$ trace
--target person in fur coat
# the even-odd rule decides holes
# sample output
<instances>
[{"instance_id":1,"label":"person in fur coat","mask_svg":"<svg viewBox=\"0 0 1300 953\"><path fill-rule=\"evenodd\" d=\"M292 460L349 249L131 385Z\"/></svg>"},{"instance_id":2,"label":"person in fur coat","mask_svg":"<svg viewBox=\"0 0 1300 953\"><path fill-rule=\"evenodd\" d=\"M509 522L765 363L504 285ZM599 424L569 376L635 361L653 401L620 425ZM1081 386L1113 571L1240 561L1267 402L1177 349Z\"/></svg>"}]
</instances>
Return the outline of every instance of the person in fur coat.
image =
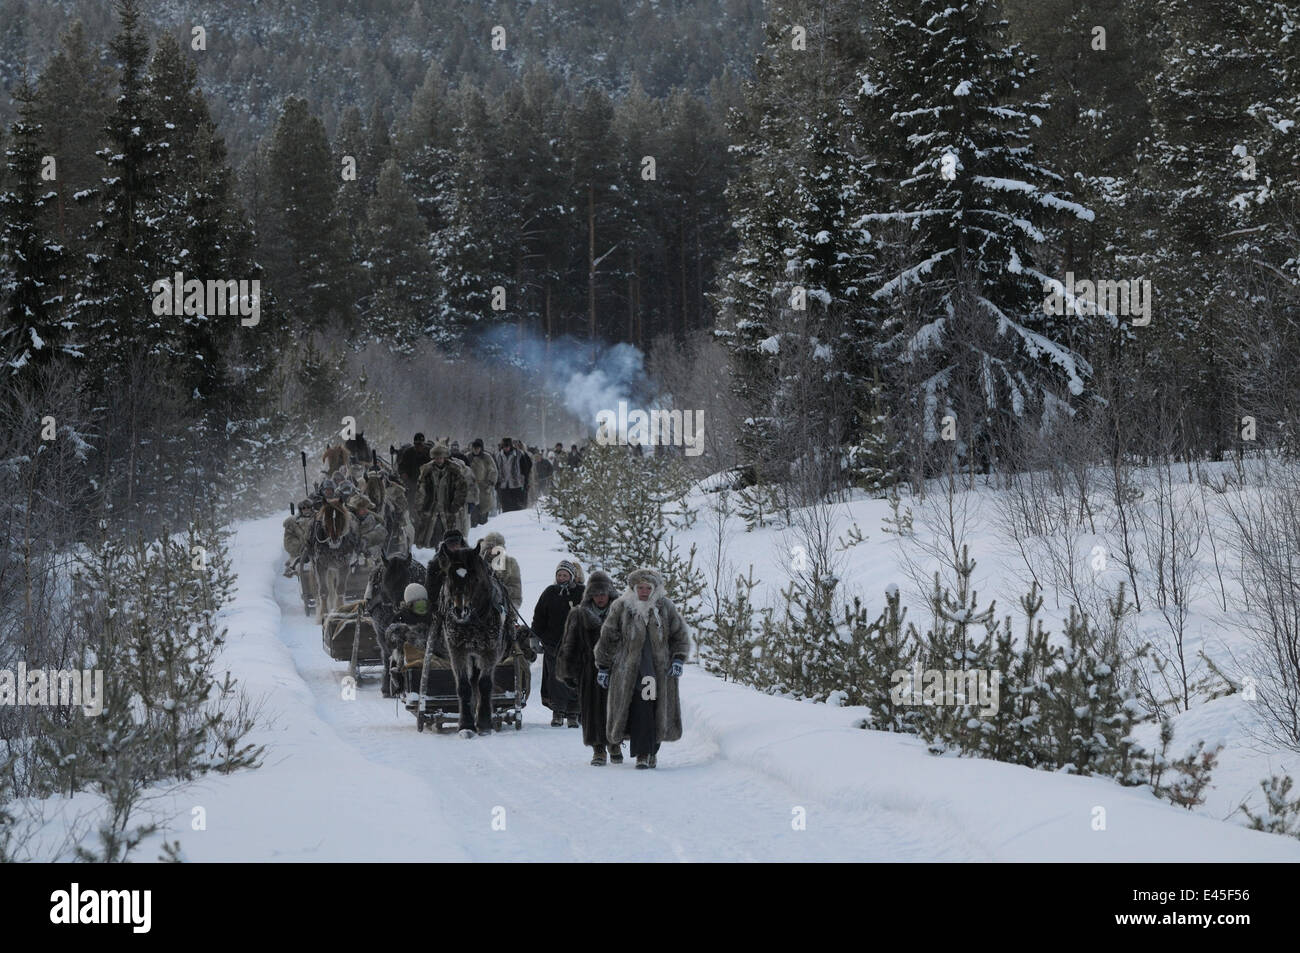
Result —
<instances>
[{"instance_id":1,"label":"person in fur coat","mask_svg":"<svg viewBox=\"0 0 1300 953\"><path fill-rule=\"evenodd\" d=\"M616 597L617 590L613 579L605 572L598 570L591 572L581 603L570 610L566 619L564 635L556 662L556 676L578 694L583 743L593 749L592 766L606 765L606 749L611 763L622 763L621 745L609 743L606 737L606 692L598 687L594 650L612 602Z\"/></svg>"},{"instance_id":2,"label":"person in fur coat","mask_svg":"<svg viewBox=\"0 0 1300 953\"><path fill-rule=\"evenodd\" d=\"M659 744L681 738L682 728L678 683L690 646L688 629L672 602L667 598L662 573L652 568L640 568L627 575L628 588L611 607L594 650L598 683L608 691L606 733L608 744L618 744L627 736L638 768L655 768Z\"/></svg>"},{"instance_id":3,"label":"person in fur coat","mask_svg":"<svg viewBox=\"0 0 1300 953\"><path fill-rule=\"evenodd\" d=\"M432 449L429 462L422 467L419 474L417 506L422 521L417 526L417 540L422 547L429 548L437 547L446 533L455 529L463 538L465 531L465 504L467 485L461 464L451 462L447 448L440 444Z\"/></svg>"},{"instance_id":4,"label":"person in fur coat","mask_svg":"<svg viewBox=\"0 0 1300 953\"><path fill-rule=\"evenodd\" d=\"M531 630L541 643L544 654L541 693L542 704L553 712L551 727L562 727L567 716L569 728L580 728L580 712L577 695L555 676L556 658L563 638L566 621L571 608L579 603L583 596L582 586L577 581L582 572L574 561L566 559L560 561L555 570L555 583L546 588L537 601L532 620Z\"/></svg>"}]
</instances>

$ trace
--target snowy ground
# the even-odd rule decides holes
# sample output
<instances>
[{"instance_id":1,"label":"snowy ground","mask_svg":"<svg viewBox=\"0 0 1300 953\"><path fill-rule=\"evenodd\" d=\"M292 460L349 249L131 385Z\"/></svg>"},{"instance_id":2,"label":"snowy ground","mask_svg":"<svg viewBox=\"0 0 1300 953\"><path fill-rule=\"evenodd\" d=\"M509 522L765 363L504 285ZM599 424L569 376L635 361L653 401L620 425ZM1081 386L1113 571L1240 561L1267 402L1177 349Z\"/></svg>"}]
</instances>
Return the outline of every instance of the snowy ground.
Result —
<instances>
[{"instance_id":1,"label":"snowy ground","mask_svg":"<svg viewBox=\"0 0 1300 953\"><path fill-rule=\"evenodd\" d=\"M1210 803L1194 814L1102 780L1058 775L974 759L934 758L907 737L855 729L859 711L769 697L688 667L682 686L685 738L662 749L657 771L636 771L631 765L591 767L578 730L552 728L536 696L540 659L524 727L467 741L450 734L417 733L409 713L379 696L376 680L366 680L353 701L341 691L346 666L323 655L319 627L304 616L295 581L281 577L280 516L240 524L234 543L239 593L224 614L230 636L223 661L251 694L265 698L265 725L253 739L268 746L265 766L257 770L203 780L152 802L151 810L165 829L136 854L145 861L157 855L159 838L180 839L185 856L193 861L520 860L976 860L1223 860L1300 861L1300 840L1247 831L1236 821L1223 821L1276 755L1246 750L1233 697L1185 715L1188 726L1232 739ZM492 520L522 567L527 615L561 555L557 535L529 510ZM900 579L893 540L878 532L884 504L864 500L845 511L870 537L852 552L852 581L868 595ZM733 562L759 557L756 573L778 586L787 549L779 531L736 538ZM1105 810L1106 830L1093 830L1097 807ZM701 524L690 534L705 550L707 531ZM206 830L191 829L198 806L206 818Z\"/></svg>"}]
</instances>

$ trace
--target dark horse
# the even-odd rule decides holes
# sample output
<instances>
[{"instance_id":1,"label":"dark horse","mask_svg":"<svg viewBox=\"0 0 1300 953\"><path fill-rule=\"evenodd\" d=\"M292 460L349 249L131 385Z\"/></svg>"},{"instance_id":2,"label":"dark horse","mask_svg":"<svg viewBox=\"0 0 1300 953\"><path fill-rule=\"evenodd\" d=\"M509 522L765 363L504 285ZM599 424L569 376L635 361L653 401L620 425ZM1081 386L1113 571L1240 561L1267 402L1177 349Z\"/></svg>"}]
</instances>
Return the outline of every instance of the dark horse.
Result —
<instances>
[{"instance_id":1,"label":"dark horse","mask_svg":"<svg viewBox=\"0 0 1300 953\"><path fill-rule=\"evenodd\" d=\"M424 584L426 567L408 553L384 557L382 562L372 570L367 591L366 612L372 620L385 664L381 687L382 697L390 697L399 690L392 672L393 663L401 664L401 649L408 638L423 645L427 633L400 621L399 612L406 587L412 583Z\"/></svg>"},{"instance_id":2,"label":"dark horse","mask_svg":"<svg viewBox=\"0 0 1300 953\"><path fill-rule=\"evenodd\" d=\"M475 548L440 552L437 558L444 580L439 610L442 631L454 675L459 702L460 737L472 738L476 732L486 734L491 731L492 721L491 701L494 671L498 663L508 654L510 641L507 637L507 600L504 588Z\"/></svg>"}]
</instances>

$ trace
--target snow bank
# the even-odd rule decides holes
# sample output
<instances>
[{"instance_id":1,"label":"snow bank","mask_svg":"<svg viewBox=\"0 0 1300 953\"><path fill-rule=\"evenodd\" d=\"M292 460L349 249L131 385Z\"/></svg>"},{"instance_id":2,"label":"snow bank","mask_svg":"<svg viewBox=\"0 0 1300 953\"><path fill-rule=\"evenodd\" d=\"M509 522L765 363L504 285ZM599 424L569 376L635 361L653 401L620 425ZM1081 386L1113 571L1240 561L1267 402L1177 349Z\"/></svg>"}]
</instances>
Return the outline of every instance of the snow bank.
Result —
<instances>
[{"instance_id":1,"label":"snow bank","mask_svg":"<svg viewBox=\"0 0 1300 953\"><path fill-rule=\"evenodd\" d=\"M1300 861L1300 840L1250 831L1175 808L1140 790L1123 788L1105 780L1048 773L985 760L931 756L915 738L852 727L862 710L799 703L762 694L690 671L682 686L684 731L704 733L724 757L766 774L789 786L796 795L850 811L884 810L907 817L923 828L953 829L953 836L971 842L983 860L1006 861ZM1093 830L1098 809L1104 810L1105 830Z\"/></svg>"}]
</instances>

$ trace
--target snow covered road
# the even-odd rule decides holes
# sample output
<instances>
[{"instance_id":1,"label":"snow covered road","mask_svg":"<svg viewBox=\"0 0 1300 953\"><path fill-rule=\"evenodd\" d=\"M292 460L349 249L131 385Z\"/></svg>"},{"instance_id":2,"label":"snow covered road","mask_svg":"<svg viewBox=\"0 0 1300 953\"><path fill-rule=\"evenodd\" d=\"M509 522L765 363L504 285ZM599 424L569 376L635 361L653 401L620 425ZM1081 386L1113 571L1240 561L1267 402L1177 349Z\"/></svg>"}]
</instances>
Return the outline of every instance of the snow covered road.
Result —
<instances>
[{"instance_id":1,"label":"snow covered road","mask_svg":"<svg viewBox=\"0 0 1300 953\"><path fill-rule=\"evenodd\" d=\"M266 725L255 738L269 747L263 768L189 786L159 806L190 860L517 860L610 861L827 860L852 861L967 860L1300 860L1300 842L1188 814L1144 794L1099 780L1061 776L972 759L932 758L911 738L854 729L855 710L787 701L722 682L689 665L682 684L685 738L663 747L656 771L636 771L630 763L593 768L578 730L552 727L537 697L541 662L537 662L524 727L470 740L415 730L413 718L395 702L380 698L376 678L364 679L354 700L343 698L345 666L324 656L319 627L303 613L296 582L281 577L280 517L241 523L233 546L239 593L224 615L230 634L224 662L252 695L264 697ZM562 555L557 536L530 511L492 520L522 566L526 617ZM207 829L190 829L194 806L203 807ZM1093 829L1098 806L1106 810L1107 830Z\"/></svg>"}]
</instances>

